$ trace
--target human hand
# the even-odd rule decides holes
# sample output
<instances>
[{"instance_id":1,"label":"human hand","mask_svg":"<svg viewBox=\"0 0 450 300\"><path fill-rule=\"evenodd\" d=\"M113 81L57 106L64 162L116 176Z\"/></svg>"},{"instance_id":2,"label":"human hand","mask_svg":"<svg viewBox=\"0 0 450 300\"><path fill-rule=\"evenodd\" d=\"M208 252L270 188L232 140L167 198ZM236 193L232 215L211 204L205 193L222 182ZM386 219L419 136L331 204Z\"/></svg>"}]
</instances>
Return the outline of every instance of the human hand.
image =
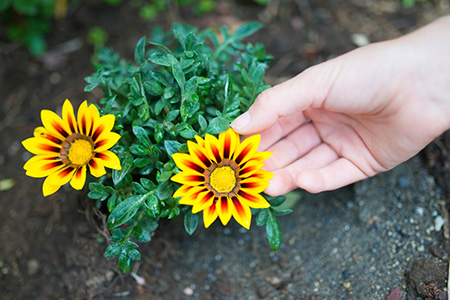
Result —
<instances>
[{"instance_id":1,"label":"human hand","mask_svg":"<svg viewBox=\"0 0 450 300\"><path fill-rule=\"evenodd\" d=\"M450 127L450 40L447 35L450 24L450 16L439 20L413 33L395 40L369 45L308 69L295 77L260 94L250 109L231 124L236 132L246 135L261 133L261 149L275 154L267 160L265 168L275 175L265 193L274 196L284 194L298 187L313 193L335 189L390 169L415 155L436 137Z\"/></svg>"}]
</instances>

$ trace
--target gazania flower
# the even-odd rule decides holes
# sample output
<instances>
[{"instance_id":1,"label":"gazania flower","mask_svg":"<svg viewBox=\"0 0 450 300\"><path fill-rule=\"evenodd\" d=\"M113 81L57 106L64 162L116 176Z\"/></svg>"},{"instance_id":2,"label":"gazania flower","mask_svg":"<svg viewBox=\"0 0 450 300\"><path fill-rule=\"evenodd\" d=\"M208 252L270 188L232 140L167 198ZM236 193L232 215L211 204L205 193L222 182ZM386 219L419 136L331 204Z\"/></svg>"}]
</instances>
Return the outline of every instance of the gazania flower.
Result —
<instances>
[{"instance_id":1,"label":"gazania flower","mask_svg":"<svg viewBox=\"0 0 450 300\"><path fill-rule=\"evenodd\" d=\"M269 184L268 180L272 178L273 174L260 168L264 166L263 161L273 154L266 152L256 152L261 139L259 135L251 136L240 143L239 135L230 129L220 134L218 139L208 133L204 140L198 136L195 137L197 142L188 141L189 154L177 153L172 155L173 160L182 171L170 179L183 185L174 193L173 198L182 197L178 203L193 206L192 213L203 211L204 226L208 227L219 217L223 225L226 225L233 216L238 223L248 230L250 226L251 214L250 208L266 208L270 205L261 194Z\"/></svg>"},{"instance_id":2,"label":"gazania flower","mask_svg":"<svg viewBox=\"0 0 450 300\"><path fill-rule=\"evenodd\" d=\"M88 106L85 100L78 109L77 119L70 101L66 100L63 104L62 118L53 112L48 110L41 111L41 119L44 127L37 127L34 132L34 137L26 139L22 143L25 148L35 155L24 166L27 175L35 178L47 177L43 184L43 192L44 196L55 193L61 186L69 182L72 187L78 190L82 189L85 183L87 167L88 165L91 174L96 177L103 176L106 172L105 167L120 170L121 168L119 159L114 153L108 150L120 139L120 135L111 131L115 121L115 116L111 114L100 117L99 112L95 105Z\"/></svg>"}]
</instances>

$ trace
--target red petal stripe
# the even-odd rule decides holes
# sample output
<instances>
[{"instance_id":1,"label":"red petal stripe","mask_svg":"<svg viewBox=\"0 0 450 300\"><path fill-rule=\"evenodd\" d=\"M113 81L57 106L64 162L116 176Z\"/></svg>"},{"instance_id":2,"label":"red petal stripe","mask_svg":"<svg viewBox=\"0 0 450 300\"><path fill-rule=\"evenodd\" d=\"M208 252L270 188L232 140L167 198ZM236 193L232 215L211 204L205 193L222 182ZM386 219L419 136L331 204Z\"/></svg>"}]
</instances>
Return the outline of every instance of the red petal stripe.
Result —
<instances>
[{"instance_id":1,"label":"red petal stripe","mask_svg":"<svg viewBox=\"0 0 450 300\"><path fill-rule=\"evenodd\" d=\"M54 162L53 162L43 166L42 169L46 171L47 170L51 169L55 167L63 165L63 162L61 161L56 161Z\"/></svg>"},{"instance_id":2,"label":"red petal stripe","mask_svg":"<svg viewBox=\"0 0 450 300\"><path fill-rule=\"evenodd\" d=\"M240 163L249 152L251 150L252 146L251 144L248 144L235 159L236 163L240 164Z\"/></svg>"},{"instance_id":3,"label":"red petal stripe","mask_svg":"<svg viewBox=\"0 0 450 300\"><path fill-rule=\"evenodd\" d=\"M52 122L51 124L62 136L67 137L69 134L56 122Z\"/></svg>"},{"instance_id":4,"label":"red petal stripe","mask_svg":"<svg viewBox=\"0 0 450 300\"><path fill-rule=\"evenodd\" d=\"M100 134L102 133L105 128L104 124L101 124L95 131L92 136L92 140L95 142Z\"/></svg>"}]
</instances>

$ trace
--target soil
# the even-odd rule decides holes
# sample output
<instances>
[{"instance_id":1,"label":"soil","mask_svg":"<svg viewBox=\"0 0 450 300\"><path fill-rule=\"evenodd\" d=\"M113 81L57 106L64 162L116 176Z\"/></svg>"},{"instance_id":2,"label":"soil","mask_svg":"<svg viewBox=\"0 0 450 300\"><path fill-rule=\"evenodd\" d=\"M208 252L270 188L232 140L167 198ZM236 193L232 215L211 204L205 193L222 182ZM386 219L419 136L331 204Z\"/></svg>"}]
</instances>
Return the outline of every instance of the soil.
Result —
<instances>
[{"instance_id":1,"label":"soil","mask_svg":"<svg viewBox=\"0 0 450 300\"><path fill-rule=\"evenodd\" d=\"M313 195L300 191L300 199L292 214L280 219L284 234L282 248L276 252L271 250L266 240L264 229L252 225L252 231L247 231L234 224L225 228L216 223L208 230L199 228L192 237L184 232L182 220L163 221L150 243L140 246L143 259L135 264L131 274L123 275L118 271L115 260L103 257L108 242L98 229L102 220L88 216L86 192L75 193L68 187L45 199L41 193L42 180L26 177L22 166L30 156L21 145L21 141L31 136L34 128L40 125L40 110L45 109L60 109L64 99L69 98L77 106L84 100L95 102L102 97L99 91L84 93L84 78L93 72L91 58L94 48L86 43L87 31L94 26L101 26L109 35L108 45L127 58L132 58L136 42L158 24L167 30L173 22L184 22L201 28L216 27L222 24L235 27L249 20L260 20L266 27L249 39L254 42L262 42L275 58L266 76L268 84L275 84L295 75L308 67L354 49L366 40L373 42L394 38L411 31L449 12L450 3L446 0L432 0L416 3L413 8L404 8L399 0L363 0L272 1L265 7L250 0L234 1L218 1L215 11L204 15L195 15L188 7L171 9L162 13L152 22L141 20L136 9L129 6L127 1L114 8L99 0L71 2L67 17L55 22L48 37L49 50L43 58L34 58L16 44L5 42L5 32L0 29L0 111L0 187L12 182L12 188L0 188L0 237L0 299L350 299L446 299L450 243L448 239L448 210L450 206L450 134L446 133L430 145L418 156L390 171L340 190Z\"/></svg>"}]
</instances>

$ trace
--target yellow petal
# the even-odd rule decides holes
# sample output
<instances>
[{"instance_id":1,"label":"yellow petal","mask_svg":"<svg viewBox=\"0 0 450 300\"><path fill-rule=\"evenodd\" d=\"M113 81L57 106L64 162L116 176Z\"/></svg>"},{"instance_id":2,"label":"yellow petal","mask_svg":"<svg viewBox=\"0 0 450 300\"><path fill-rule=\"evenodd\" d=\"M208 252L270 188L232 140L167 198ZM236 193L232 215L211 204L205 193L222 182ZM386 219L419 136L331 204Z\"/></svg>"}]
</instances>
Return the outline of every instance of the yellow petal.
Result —
<instances>
[{"instance_id":1,"label":"yellow petal","mask_svg":"<svg viewBox=\"0 0 450 300\"><path fill-rule=\"evenodd\" d=\"M212 205L214 201L214 195L213 193L209 191L204 191L206 192L199 193L199 194L194 205L193 204L192 213L194 213L194 214L199 212Z\"/></svg>"},{"instance_id":2,"label":"yellow petal","mask_svg":"<svg viewBox=\"0 0 450 300\"><path fill-rule=\"evenodd\" d=\"M176 190L172 197L175 198L181 197L189 193L189 191L194 187L187 185L182 185L182 186Z\"/></svg>"},{"instance_id":3,"label":"yellow petal","mask_svg":"<svg viewBox=\"0 0 450 300\"><path fill-rule=\"evenodd\" d=\"M239 139L239 135L231 128L228 129L228 130L219 134L219 143L221 147L221 156L226 159L227 158L232 158L234 153L240 142Z\"/></svg>"},{"instance_id":4,"label":"yellow petal","mask_svg":"<svg viewBox=\"0 0 450 300\"><path fill-rule=\"evenodd\" d=\"M90 174L97 178L102 176L106 174L106 171L104 165L103 165L101 160L94 157L94 158L91 159L88 165L89 165Z\"/></svg>"},{"instance_id":5,"label":"yellow petal","mask_svg":"<svg viewBox=\"0 0 450 300\"><path fill-rule=\"evenodd\" d=\"M43 184L42 189L43 195L46 196L50 195L58 191L61 186L62 185L56 185L52 184L48 177L47 177Z\"/></svg>"},{"instance_id":6,"label":"yellow petal","mask_svg":"<svg viewBox=\"0 0 450 300\"><path fill-rule=\"evenodd\" d=\"M242 203L235 197L233 197L232 202L233 202L232 211L233 216L238 223L242 226L248 230L250 229L251 219L251 212L250 208Z\"/></svg>"},{"instance_id":7,"label":"yellow petal","mask_svg":"<svg viewBox=\"0 0 450 300\"><path fill-rule=\"evenodd\" d=\"M205 188L203 187L192 187L189 191L189 193L184 194L182 198L180 199L179 204L188 205L194 205L197 201L199 194L205 191Z\"/></svg>"},{"instance_id":8,"label":"yellow petal","mask_svg":"<svg viewBox=\"0 0 450 300\"><path fill-rule=\"evenodd\" d=\"M80 106L78 110L77 116L77 120L79 132L85 135L90 136L94 121L91 114L91 109L88 108L87 101L84 101Z\"/></svg>"},{"instance_id":9,"label":"yellow petal","mask_svg":"<svg viewBox=\"0 0 450 300\"><path fill-rule=\"evenodd\" d=\"M204 143L205 143L204 141L200 136L196 135L195 138L196 140L198 145L202 147L204 147Z\"/></svg>"},{"instance_id":10,"label":"yellow petal","mask_svg":"<svg viewBox=\"0 0 450 300\"><path fill-rule=\"evenodd\" d=\"M105 167L117 170L121 170L120 160L119 159L116 154L111 151L104 151L100 153L95 153L95 158L98 158L97 162L104 165Z\"/></svg>"},{"instance_id":11,"label":"yellow petal","mask_svg":"<svg viewBox=\"0 0 450 300\"><path fill-rule=\"evenodd\" d=\"M68 99L66 99L63 105L62 116L63 122L68 126L66 127L70 129L71 133L76 133L78 132L78 128L75 116L73 107L71 103Z\"/></svg>"},{"instance_id":12,"label":"yellow petal","mask_svg":"<svg viewBox=\"0 0 450 300\"><path fill-rule=\"evenodd\" d=\"M205 149L207 153L207 155L210 159L211 160L217 163L221 162L223 158L221 154L221 147L218 139L213 136L209 134L208 133L205 137Z\"/></svg>"},{"instance_id":13,"label":"yellow petal","mask_svg":"<svg viewBox=\"0 0 450 300\"><path fill-rule=\"evenodd\" d=\"M260 139L260 135L254 135L250 137L249 137L242 142L238 147L235 153L233 158L239 165L243 165L245 163L250 159L251 159L256 152L259 145Z\"/></svg>"},{"instance_id":14,"label":"yellow petal","mask_svg":"<svg viewBox=\"0 0 450 300\"><path fill-rule=\"evenodd\" d=\"M232 214L232 210L231 206L233 206L232 200L227 197L220 197L216 204L216 208L218 213L218 215L223 225L227 225L227 224L231 218Z\"/></svg>"},{"instance_id":15,"label":"yellow petal","mask_svg":"<svg viewBox=\"0 0 450 300\"><path fill-rule=\"evenodd\" d=\"M102 139L102 135L105 134L109 133L113 129L115 122L115 116L111 114L108 114L96 120L92 133L92 139L95 143L98 139Z\"/></svg>"},{"instance_id":16,"label":"yellow petal","mask_svg":"<svg viewBox=\"0 0 450 300\"><path fill-rule=\"evenodd\" d=\"M43 124L45 128L46 129L52 134L63 140L66 137L71 134L71 131L63 121L57 114L52 111L48 110L42 110L41 113L41 119Z\"/></svg>"},{"instance_id":17,"label":"yellow petal","mask_svg":"<svg viewBox=\"0 0 450 300\"><path fill-rule=\"evenodd\" d=\"M214 204L208 207L203 210L203 216L204 224L205 228L207 228L217 219L218 215L217 209L216 208L216 204Z\"/></svg>"},{"instance_id":18,"label":"yellow petal","mask_svg":"<svg viewBox=\"0 0 450 300\"><path fill-rule=\"evenodd\" d=\"M193 162L192 158L189 154L183 153L175 153L171 156L177 166L182 170L185 171L194 171L202 175L205 170L204 168L194 162Z\"/></svg>"},{"instance_id":19,"label":"yellow petal","mask_svg":"<svg viewBox=\"0 0 450 300\"><path fill-rule=\"evenodd\" d=\"M211 161L207 154L207 153L206 149L191 141L187 141L188 148L193 162L203 168L207 168L211 165Z\"/></svg>"},{"instance_id":20,"label":"yellow petal","mask_svg":"<svg viewBox=\"0 0 450 300\"><path fill-rule=\"evenodd\" d=\"M250 177L240 181L240 190L242 190L248 193L254 194L258 194L264 191L269 185L268 181L263 181L257 178L251 177Z\"/></svg>"},{"instance_id":21,"label":"yellow petal","mask_svg":"<svg viewBox=\"0 0 450 300\"><path fill-rule=\"evenodd\" d=\"M24 164L24 169L27 170L26 175L31 177L38 178L45 177L57 171L64 166L63 162L59 158L52 155L38 155L40 156L35 156L29 159L25 165Z\"/></svg>"},{"instance_id":22,"label":"yellow petal","mask_svg":"<svg viewBox=\"0 0 450 300\"><path fill-rule=\"evenodd\" d=\"M238 199L243 205L247 205L252 208L265 208L270 207L270 205L264 197L259 194L251 194L241 190L238 193L237 197Z\"/></svg>"},{"instance_id":23,"label":"yellow petal","mask_svg":"<svg viewBox=\"0 0 450 300\"><path fill-rule=\"evenodd\" d=\"M81 190L84 186L86 179L86 171L87 167L86 166L82 166L78 168L74 174L70 182L70 184L73 188L77 190Z\"/></svg>"},{"instance_id":24,"label":"yellow petal","mask_svg":"<svg viewBox=\"0 0 450 300\"><path fill-rule=\"evenodd\" d=\"M104 134L97 140L97 141L94 145L94 151L98 153L105 151L109 149L117 143L117 142L121 137L120 135L114 132L109 132Z\"/></svg>"},{"instance_id":25,"label":"yellow petal","mask_svg":"<svg viewBox=\"0 0 450 300\"><path fill-rule=\"evenodd\" d=\"M259 170L264 166L264 163L251 159L253 160L249 160L244 166L240 168L239 175L240 178L245 178L249 177Z\"/></svg>"},{"instance_id":26,"label":"yellow petal","mask_svg":"<svg viewBox=\"0 0 450 300\"><path fill-rule=\"evenodd\" d=\"M22 141L22 145L30 152L37 155L53 155L57 154L59 155L61 148L59 145L56 145L52 142L47 139L39 137L32 137Z\"/></svg>"},{"instance_id":27,"label":"yellow petal","mask_svg":"<svg viewBox=\"0 0 450 300\"><path fill-rule=\"evenodd\" d=\"M171 180L178 183L193 186L198 186L202 184L204 184L205 179L204 176L192 171L184 171L182 172L177 174L171 177Z\"/></svg>"},{"instance_id":28,"label":"yellow petal","mask_svg":"<svg viewBox=\"0 0 450 300\"><path fill-rule=\"evenodd\" d=\"M268 158L273 155L273 153L265 151L259 151L255 153L252 158L254 160L260 161L260 162L264 161Z\"/></svg>"},{"instance_id":29,"label":"yellow petal","mask_svg":"<svg viewBox=\"0 0 450 300\"><path fill-rule=\"evenodd\" d=\"M46 181L49 181L50 186L51 185L56 185L61 186L69 182L72 178L76 170L74 167L68 166L61 169L56 172L51 174L47 177Z\"/></svg>"}]
</instances>

